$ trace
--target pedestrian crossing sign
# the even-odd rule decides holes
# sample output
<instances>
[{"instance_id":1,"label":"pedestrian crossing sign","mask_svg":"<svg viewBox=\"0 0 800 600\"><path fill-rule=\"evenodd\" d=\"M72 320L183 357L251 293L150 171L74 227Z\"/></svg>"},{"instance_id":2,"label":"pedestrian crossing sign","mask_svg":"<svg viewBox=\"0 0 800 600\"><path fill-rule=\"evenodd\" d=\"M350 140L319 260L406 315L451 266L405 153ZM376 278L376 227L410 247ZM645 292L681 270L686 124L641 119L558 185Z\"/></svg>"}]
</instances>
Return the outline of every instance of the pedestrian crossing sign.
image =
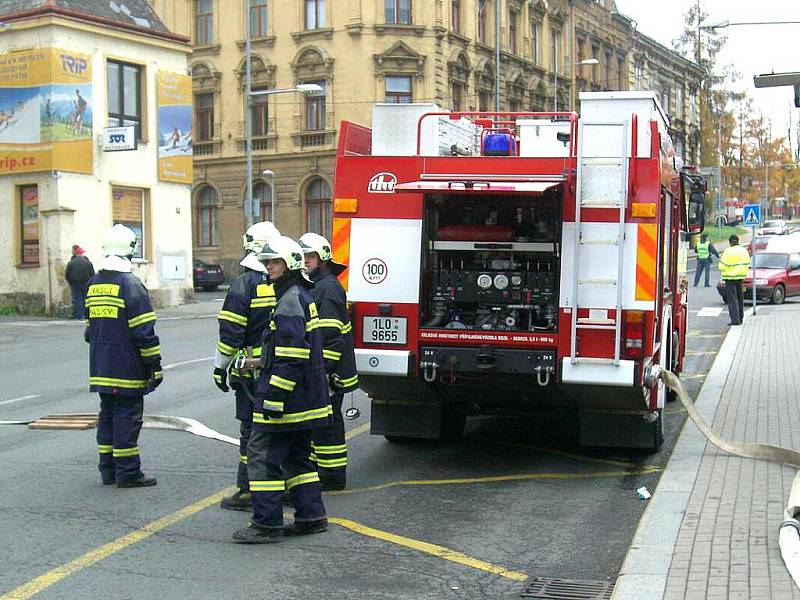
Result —
<instances>
[{"instance_id":1,"label":"pedestrian crossing sign","mask_svg":"<svg viewBox=\"0 0 800 600\"><path fill-rule=\"evenodd\" d=\"M743 225L750 227L754 227L759 225L761 220L760 215L760 208L761 208L759 204L749 204L744 206L743 213Z\"/></svg>"}]
</instances>

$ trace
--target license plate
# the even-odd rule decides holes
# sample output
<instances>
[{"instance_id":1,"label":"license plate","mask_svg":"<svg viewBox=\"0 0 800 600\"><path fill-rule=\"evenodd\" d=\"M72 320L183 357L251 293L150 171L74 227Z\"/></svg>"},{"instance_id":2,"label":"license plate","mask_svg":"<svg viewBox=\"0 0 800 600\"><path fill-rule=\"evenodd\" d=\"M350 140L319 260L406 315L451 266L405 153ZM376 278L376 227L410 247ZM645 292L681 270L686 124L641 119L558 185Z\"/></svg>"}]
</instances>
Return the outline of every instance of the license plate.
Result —
<instances>
[{"instance_id":1,"label":"license plate","mask_svg":"<svg viewBox=\"0 0 800 600\"><path fill-rule=\"evenodd\" d=\"M362 339L364 343L396 344L403 345L406 343L407 319L400 317L383 317L365 316L363 318Z\"/></svg>"},{"instance_id":2,"label":"license plate","mask_svg":"<svg viewBox=\"0 0 800 600\"><path fill-rule=\"evenodd\" d=\"M218 272L218 270L216 269L208 269L207 272L209 274L217 274Z\"/></svg>"}]
</instances>

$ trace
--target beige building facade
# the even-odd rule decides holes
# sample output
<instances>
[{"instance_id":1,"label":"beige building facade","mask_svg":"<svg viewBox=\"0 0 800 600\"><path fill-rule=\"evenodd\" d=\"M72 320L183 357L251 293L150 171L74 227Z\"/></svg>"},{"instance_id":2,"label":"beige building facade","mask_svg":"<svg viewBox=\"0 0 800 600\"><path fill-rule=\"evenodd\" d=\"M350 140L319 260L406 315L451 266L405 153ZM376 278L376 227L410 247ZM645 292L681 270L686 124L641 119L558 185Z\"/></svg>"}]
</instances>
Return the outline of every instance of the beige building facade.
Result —
<instances>
[{"instance_id":1,"label":"beige building facade","mask_svg":"<svg viewBox=\"0 0 800 600\"><path fill-rule=\"evenodd\" d=\"M63 279L73 243L82 246L96 269L104 257L101 248L103 233L117 222L133 228L139 239L133 261L135 275L148 287L155 306L178 305L193 296L190 170L186 182L165 181L159 170L159 147L157 79L164 76L186 77L189 41L166 30L145 0L130 0L127 14L110 9L108 1L86 0L77 10L74 3L57 0L0 0L0 17L3 21L0 98L0 273L0 306L27 312L66 313L71 301L69 285ZM111 152L104 128L114 126L133 126L129 142L136 141L136 148ZM185 118L191 118L191 107L185 104Z\"/></svg>"},{"instance_id":2,"label":"beige building facade","mask_svg":"<svg viewBox=\"0 0 800 600\"><path fill-rule=\"evenodd\" d=\"M432 102L453 110L494 109L497 102L501 110L552 110L557 102L558 110L577 109L577 92L587 90L637 89L637 65L641 63L652 82L669 90L684 89L683 101L688 108L697 69L683 58L650 40L643 41L630 20L618 13L612 0L196 0L150 0L169 29L192 38L193 50L190 62L195 102L193 213L194 251L197 258L223 264L231 275L241 254L240 237L245 226L243 203L246 193L245 162L245 9L250 14L253 90L289 88L301 83L317 83L324 91L310 96L288 93L253 97L253 190L259 218L271 218L283 233L294 237L309 229L330 235L334 161L339 122L345 119L369 125L374 102ZM277 203L276 215L270 213L273 185ZM590 58L598 59L598 65L575 65ZM496 61L496 44L499 39L500 61Z\"/></svg>"}]
</instances>

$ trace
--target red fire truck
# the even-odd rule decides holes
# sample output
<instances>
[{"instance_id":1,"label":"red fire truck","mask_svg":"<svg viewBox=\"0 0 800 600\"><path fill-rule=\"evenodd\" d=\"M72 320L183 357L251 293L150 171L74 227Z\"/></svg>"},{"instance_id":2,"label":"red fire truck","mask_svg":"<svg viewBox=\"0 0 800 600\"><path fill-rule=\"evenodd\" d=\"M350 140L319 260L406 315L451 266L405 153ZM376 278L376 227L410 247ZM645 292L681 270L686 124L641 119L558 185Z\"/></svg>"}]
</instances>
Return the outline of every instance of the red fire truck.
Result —
<instances>
[{"instance_id":1,"label":"red fire truck","mask_svg":"<svg viewBox=\"0 0 800 600\"><path fill-rule=\"evenodd\" d=\"M350 267L341 277L352 302L357 364L362 388L372 398L371 431L393 440L459 438L469 414L517 415L560 407L575 414L581 444L658 449L663 439L663 413L667 392L657 377L659 368L681 372L687 326L686 253L689 235L702 229L703 179L683 169L668 134L669 120L652 92L581 93L582 114L568 113L456 113L428 104L383 104L373 107L373 128L342 122L336 167L333 225L334 255Z\"/></svg>"}]
</instances>

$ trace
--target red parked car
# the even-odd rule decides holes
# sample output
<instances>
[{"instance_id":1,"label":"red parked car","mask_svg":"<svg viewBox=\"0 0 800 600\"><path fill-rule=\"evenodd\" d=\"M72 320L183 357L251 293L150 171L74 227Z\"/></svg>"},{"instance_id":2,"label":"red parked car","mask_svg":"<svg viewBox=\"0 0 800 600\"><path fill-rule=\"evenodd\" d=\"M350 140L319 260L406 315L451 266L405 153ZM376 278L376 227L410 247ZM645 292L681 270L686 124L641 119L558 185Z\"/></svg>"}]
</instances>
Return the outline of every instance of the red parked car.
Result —
<instances>
[{"instance_id":1,"label":"red parked car","mask_svg":"<svg viewBox=\"0 0 800 600\"><path fill-rule=\"evenodd\" d=\"M755 269L751 268L743 283L745 299L752 298L752 289L753 277L755 277L756 293L757 301L768 301L774 304L781 304L786 297L800 295L800 253L767 252L755 255ZM716 287L724 301L725 297L725 283L721 279Z\"/></svg>"}]
</instances>

